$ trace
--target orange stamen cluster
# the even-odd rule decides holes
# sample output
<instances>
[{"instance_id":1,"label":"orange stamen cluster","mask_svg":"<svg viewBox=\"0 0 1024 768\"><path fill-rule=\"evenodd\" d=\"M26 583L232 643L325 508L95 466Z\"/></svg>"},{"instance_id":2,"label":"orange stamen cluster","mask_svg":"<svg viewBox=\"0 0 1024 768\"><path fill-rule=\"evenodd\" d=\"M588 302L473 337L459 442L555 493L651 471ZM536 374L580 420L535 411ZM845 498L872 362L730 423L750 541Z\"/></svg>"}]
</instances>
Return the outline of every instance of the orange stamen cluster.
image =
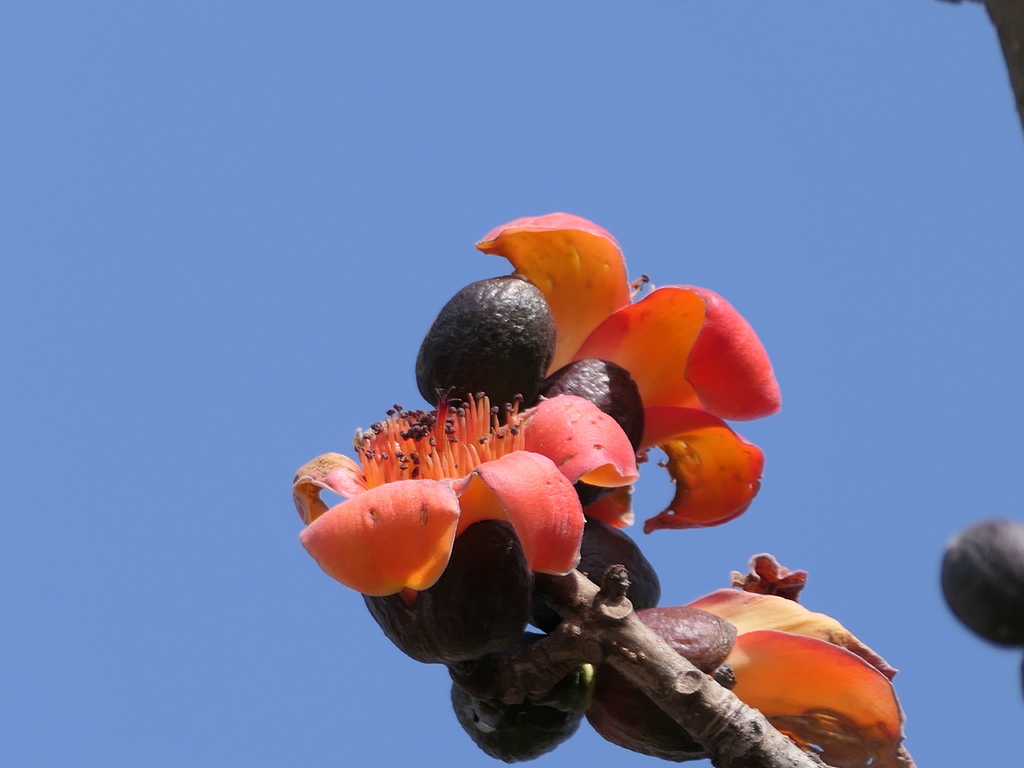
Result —
<instances>
[{"instance_id":1,"label":"orange stamen cluster","mask_svg":"<svg viewBox=\"0 0 1024 768\"><path fill-rule=\"evenodd\" d=\"M499 420L500 408L491 406L488 398L481 393L466 400L442 400L437 411L405 410L399 404L387 412L387 420L372 424L370 430L357 432L354 443L363 468L367 487L371 488L397 480L426 479L441 480L465 477L482 463L494 460L514 451L524 450L524 429L519 412L520 400L505 406L504 421Z\"/></svg>"}]
</instances>

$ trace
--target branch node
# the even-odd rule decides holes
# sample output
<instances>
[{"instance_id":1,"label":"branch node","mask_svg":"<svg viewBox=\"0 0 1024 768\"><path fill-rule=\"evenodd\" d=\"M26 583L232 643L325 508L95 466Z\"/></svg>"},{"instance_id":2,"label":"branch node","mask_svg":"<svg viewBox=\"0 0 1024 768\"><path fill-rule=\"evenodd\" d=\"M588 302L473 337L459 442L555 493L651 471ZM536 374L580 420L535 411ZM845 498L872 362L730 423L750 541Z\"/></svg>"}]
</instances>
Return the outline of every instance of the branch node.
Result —
<instances>
[{"instance_id":1,"label":"branch node","mask_svg":"<svg viewBox=\"0 0 1024 768\"><path fill-rule=\"evenodd\" d=\"M617 622L623 620L633 612L632 603L625 597L630 584L626 568L622 565L610 565L603 576L600 589L593 601L593 608L596 615L600 618Z\"/></svg>"},{"instance_id":2,"label":"branch node","mask_svg":"<svg viewBox=\"0 0 1024 768\"><path fill-rule=\"evenodd\" d=\"M684 671L676 677L672 687L674 692L681 695L688 696L693 694L700 690L704 685L706 676L696 668L692 668Z\"/></svg>"}]
</instances>

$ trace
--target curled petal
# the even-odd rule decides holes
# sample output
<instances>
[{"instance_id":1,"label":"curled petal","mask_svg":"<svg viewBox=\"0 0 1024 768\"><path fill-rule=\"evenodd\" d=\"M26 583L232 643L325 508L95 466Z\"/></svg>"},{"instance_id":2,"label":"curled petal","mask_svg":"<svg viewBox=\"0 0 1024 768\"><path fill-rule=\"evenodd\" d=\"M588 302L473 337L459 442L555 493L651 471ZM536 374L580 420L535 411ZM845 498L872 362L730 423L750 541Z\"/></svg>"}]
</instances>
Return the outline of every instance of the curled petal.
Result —
<instances>
[{"instance_id":1,"label":"curled petal","mask_svg":"<svg viewBox=\"0 0 1024 768\"><path fill-rule=\"evenodd\" d=\"M583 532L584 518L577 495L572 485L549 458L523 451L508 454L499 459L479 465L469 476L455 482L452 486L458 496L462 512L458 534L479 520L506 520L512 525L521 544L528 568L532 571L563 575L573 570L579 561L579 550Z\"/></svg>"},{"instance_id":2,"label":"curled petal","mask_svg":"<svg viewBox=\"0 0 1024 768\"><path fill-rule=\"evenodd\" d=\"M897 671L879 655L853 635L837 620L824 614L813 612L793 601L779 596L758 594L730 589L721 589L694 602L689 605L713 613L735 625L741 634L756 630L776 630L817 639L845 649L856 655L872 666L888 679L892 679Z\"/></svg>"},{"instance_id":3,"label":"curled petal","mask_svg":"<svg viewBox=\"0 0 1024 768\"><path fill-rule=\"evenodd\" d=\"M760 710L774 726L788 735L803 748L817 753L826 764L840 768L902 768L901 753L903 715L890 682L874 668L850 652L817 639L768 630L740 634L726 662L732 665L737 682L732 691L745 703Z\"/></svg>"},{"instance_id":4,"label":"curled petal","mask_svg":"<svg viewBox=\"0 0 1024 768\"><path fill-rule=\"evenodd\" d=\"M585 508L584 512L586 516L600 520L618 529L624 528L633 525L635 521L635 517L631 504L632 486L621 486L613 490L601 499Z\"/></svg>"},{"instance_id":5,"label":"curled petal","mask_svg":"<svg viewBox=\"0 0 1024 768\"><path fill-rule=\"evenodd\" d=\"M411 480L394 482L371 489L337 505L315 519L300 535L300 542L326 573L347 586L365 594L381 596L395 593L406 587L417 590L426 589L437 581L449 560L459 518L459 505L455 492L446 484L428 480Z\"/></svg>"},{"instance_id":6,"label":"curled petal","mask_svg":"<svg viewBox=\"0 0 1024 768\"><path fill-rule=\"evenodd\" d=\"M562 395L543 401L524 415L526 451L537 453L552 459L571 484L581 480L595 486L611 488L632 484L638 477L635 453L626 435L616 421L587 400L573 395Z\"/></svg>"},{"instance_id":7,"label":"curled petal","mask_svg":"<svg viewBox=\"0 0 1024 768\"><path fill-rule=\"evenodd\" d=\"M293 485L293 499L300 516L307 525L329 510L319 494L323 490L331 491L347 499L366 491L366 484L362 467L351 458L337 453L329 453L320 456L308 463L298 470Z\"/></svg>"},{"instance_id":8,"label":"curled petal","mask_svg":"<svg viewBox=\"0 0 1024 768\"><path fill-rule=\"evenodd\" d=\"M674 498L666 510L644 523L645 534L663 528L687 528L715 526L733 519L745 511L758 491L764 463L763 455L758 447L744 440L719 419L704 411L695 409L655 408L645 410L645 443L649 435L674 434L673 438L659 444L668 457L666 466L676 485Z\"/></svg>"},{"instance_id":9,"label":"curled petal","mask_svg":"<svg viewBox=\"0 0 1024 768\"><path fill-rule=\"evenodd\" d=\"M558 333L555 354L549 370L557 370L574 358L573 354L590 332L610 314L631 301L623 256L618 244L608 232L588 220L567 213L555 213L539 217L517 219L492 231L477 246L478 250L507 258L518 273L524 276L544 293L556 322Z\"/></svg>"},{"instance_id":10,"label":"curled petal","mask_svg":"<svg viewBox=\"0 0 1024 768\"><path fill-rule=\"evenodd\" d=\"M665 406L686 407L701 407L697 395L685 376L688 358L705 321L705 300L694 290L671 286L656 289L638 302L623 307L610 316L588 336L574 355L574 359L595 358L611 361L628 370L637 385L645 407Z\"/></svg>"},{"instance_id":11,"label":"curled petal","mask_svg":"<svg viewBox=\"0 0 1024 768\"><path fill-rule=\"evenodd\" d=\"M722 297L710 290L701 288L689 288L705 301L707 321L700 330L686 365L686 376L706 410L725 419L740 420L751 420L776 413L781 408L781 394L766 351L750 324Z\"/></svg>"},{"instance_id":12,"label":"curled petal","mask_svg":"<svg viewBox=\"0 0 1024 768\"><path fill-rule=\"evenodd\" d=\"M781 565L773 555L763 553L751 557L748 574L744 575L736 571L732 572L732 586L741 588L745 591L760 594L775 595L798 602L800 593L806 584L808 573L802 570L793 571Z\"/></svg>"}]
</instances>

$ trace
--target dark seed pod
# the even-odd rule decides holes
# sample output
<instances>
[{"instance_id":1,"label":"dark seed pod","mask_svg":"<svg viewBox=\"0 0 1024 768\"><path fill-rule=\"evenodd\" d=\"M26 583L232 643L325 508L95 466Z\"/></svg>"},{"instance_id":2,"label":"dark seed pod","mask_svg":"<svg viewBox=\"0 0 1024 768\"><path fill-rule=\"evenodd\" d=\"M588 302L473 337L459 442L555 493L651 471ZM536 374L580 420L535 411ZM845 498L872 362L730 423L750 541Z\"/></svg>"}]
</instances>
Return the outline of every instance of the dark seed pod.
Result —
<instances>
[{"instance_id":1,"label":"dark seed pod","mask_svg":"<svg viewBox=\"0 0 1024 768\"><path fill-rule=\"evenodd\" d=\"M626 569L630 585L626 594L636 611L657 606L661 593L660 582L654 568L631 537L605 522L587 517L580 550L581 558L577 570L586 574L591 581L599 585L605 572L610 565L623 565ZM560 622L560 618L554 610L545 604L541 596L535 595L531 624L550 633Z\"/></svg>"},{"instance_id":2,"label":"dark seed pod","mask_svg":"<svg viewBox=\"0 0 1024 768\"><path fill-rule=\"evenodd\" d=\"M942 565L941 580L945 599L958 618L972 630L991 642L1003 645L1024 645L1024 523L1007 520L990 520L970 526L953 539L947 547Z\"/></svg>"},{"instance_id":3,"label":"dark seed pod","mask_svg":"<svg viewBox=\"0 0 1024 768\"><path fill-rule=\"evenodd\" d=\"M598 359L585 359L568 364L552 374L540 386L540 396L551 398L560 395L575 395L590 401L619 424L629 439L634 450L638 450L643 436L644 426L644 411L638 388L627 370L612 362ZM584 508L605 497L612 489L599 487L579 481L574 485Z\"/></svg>"},{"instance_id":4,"label":"dark seed pod","mask_svg":"<svg viewBox=\"0 0 1024 768\"><path fill-rule=\"evenodd\" d=\"M583 717L579 711L566 711L525 701L521 704L506 704L497 700L487 701L474 698L453 683L451 691L452 705L460 725L481 750L491 757L510 763L532 760L550 752L571 737L578 729Z\"/></svg>"},{"instance_id":5,"label":"dark seed pod","mask_svg":"<svg viewBox=\"0 0 1024 768\"><path fill-rule=\"evenodd\" d=\"M586 718L599 734L607 740L629 750L667 760L679 762L707 758L707 754L698 742L640 689L609 665L603 665L597 670L592 704ZM735 641L736 628L718 616L693 608L674 606L638 611L637 616L677 651L705 673L710 673L721 665Z\"/></svg>"},{"instance_id":6,"label":"dark seed pod","mask_svg":"<svg viewBox=\"0 0 1024 768\"><path fill-rule=\"evenodd\" d=\"M736 637L736 629L730 622L706 611L685 606L668 606L637 611L637 615L644 624L661 637L677 652L703 672L710 674L722 664L734 645Z\"/></svg>"},{"instance_id":7,"label":"dark seed pod","mask_svg":"<svg viewBox=\"0 0 1024 768\"><path fill-rule=\"evenodd\" d=\"M629 750L661 759L678 762L703 759L709 756L700 744L639 688L611 667L605 665L597 670L593 704L586 714L587 722L607 741Z\"/></svg>"},{"instance_id":8,"label":"dark seed pod","mask_svg":"<svg viewBox=\"0 0 1024 768\"><path fill-rule=\"evenodd\" d=\"M528 622L532 597L532 576L528 570L520 544L510 524L500 521L486 520L471 525L455 541L449 564L439 580L431 587L418 593L410 607L400 593L383 597L364 596L367 607L388 638L401 650L417 661L428 663L454 663L506 651L518 644Z\"/></svg>"},{"instance_id":9,"label":"dark seed pod","mask_svg":"<svg viewBox=\"0 0 1024 768\"><path fill-rule=\"evenodd\" d=\"M527 407L536 401L539 387L553 356L555 341L555 322L543 293L531 283L517 276L507 276L478 281L463 288L442 308L423 341L416 361L416 378L420 394L435 407L443 394L463 398L483 391L495 406L513 402L516 395L522 395Z\"/></svg>"}]
</instances>

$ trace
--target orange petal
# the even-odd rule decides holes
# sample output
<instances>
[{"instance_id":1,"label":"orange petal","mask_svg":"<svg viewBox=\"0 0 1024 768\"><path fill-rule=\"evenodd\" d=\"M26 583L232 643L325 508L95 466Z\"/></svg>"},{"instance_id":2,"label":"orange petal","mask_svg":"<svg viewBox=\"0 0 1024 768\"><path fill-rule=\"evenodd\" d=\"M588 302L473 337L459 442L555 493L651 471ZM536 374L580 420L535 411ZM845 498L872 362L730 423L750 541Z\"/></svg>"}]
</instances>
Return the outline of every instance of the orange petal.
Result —
<instances>
[{"instance_id":1,"label":"orange petal","mask_svg":"<svg viewBox=\"0 0 1024 768\"><path fill-rule=\"evenodd\" d=\"M768 630L760 630L740 635L726 662L732 665L737 682L732 691L745 703L760 710L774 726L788 735L804 749L817 753L826 764L838 768L902 768L897 753L902 740L902 712L890 682L874 668L852 653L817 639Z\"/></svg>"},{"instance_id":2,"label":"orange petal","mask_svg":"<svg viewBox=\"0 0 1024 768\"><path fill-rule=\"evenodd\" d=\"M579 562L579 550L583 532L584 518L578 497L572 485L550 459L538 454L519 451L480 465L467 477L455 482L452 487L458 495L462 513L459 525L459 533L480 520L506 520L512 525L520 541L528 567L532 571L563 575L573 570Z\"/></svg>"},{"instance_id":3,"label":"orange petal","mask_svg":"<svg viewBox=\"0 0 1024 768\"><path fill-rule=\"evenodd\" d=\"M624 260L619 245L609 233L590 221L570 214L556 213L539 217L518 219L492 231L477 246L478 250L507 258L518 273L527 278L544 293L556 322L557 330L556 350L549 371L555 371L573 359L573 354L588 335L611 313L631 302Z\"/></svg>"},{"instance_id":4,"label":"orange petal","mask_svg":"<svg viewBox=\"0 0 1024 768\"><path fill-rule=\"evenodd\" d=\"M699 407L700 403L694 390L685 377L688 357L706 319L704 299L695 291L675 286L656 289L638 302L622 308L610 316L587 337L572 359L597 358L612 361L627 369L637 385L645 407L669 406L684 407Z\"/></svg>"},{"instance_id":5,"label":"orange petal","mask_svg":"<svg viewBox=\"0 0 1024 768\"><path fill-rule=\"evenodd\" d=\"M773 595L765 595L731 589L721 589L695 601L689 605L715 614L735 625L740 633L758 630L777 630L793 634L815 638L850 651L874 667L888 679L892 679L897 671L869 647L859 640L834 618L821 613L816 613L791 600Z\"/></svg>"},{"instance_id":6,"label":"orange petal","mask_svg":"<svg viewBox=\"0 0 1024 768\"><path fill-rule=\"evenodd\" d=\"M579 480L600 487L618 487L631 484L639 477L636 465L636 455L626 435L616 421L587 400L573 395L561 395L548 400L544 400L524 414L525 432L525 449L545 456L552 460L572 484Z\"/></svg>"},{"instance_id":7,"label":"orange petal","mask_svg":"<svg viewBox=\"0 0 1024 768\"><path fill-rule=\"evenodd\" d=\"M622 486L615 489L598 501L588 506L583 510L586 516L600 520L618 529L624 528L633 525L635 521L635 517L631 504L632 486Z\"/></svg>"},{"instance_id":8,"label":"orange petal","mask_svg":"<svg viewBox=\"0 0 1024 768\"><path fill-rule=\"evenodd\" d=\"M347 499L366 491L366 483L361 465L348 457L334 452L319 456L298 470L293 485L293 499L300 516L307 525L329 510L319 494L323 490L332 491Z\"/></svg>"},{"instance_id":9,"label":"orange petal","mask_svg":"<svg viewBox=\"0 0 1024 768\"><path fill-rule=\"evenodd\" d=\"M663 528L687 528L715 526L733 519L745 511L758 491L764 463L763 455L758 447L744 440L719 419L702 410L674 408L645 408L645 445L649 436L661 439L663 434L673 434L674 438L662 441L659 446L669 457L666 466L676 485L676 491L670 506L657 516L646 521L644 527L645 534Z\"/></svg>"},{"instance_id":10,"label":"orange petal","mask_svg":"<svg viewBox=\"0 0 1024 768\"><path fill-rule=\"evenodd\" d=\"M428 480L410 480L394 482L370 489L330 509L300 533L300 542L326 573L347 586L368 595L386 595L395 593L406 587L417 590L427 589L440 577L449 559L459 517L459 508L456 494L448 485Z\"/></svg>"},{"instance_id":11,"label":"orange petal","mask_svg":"<svg viewBox=\"0 0 1024 768\"><path fill-rule=\"evenodd\" d=\"M767 416L777 412L781 406L781 394L766 351L750 324L722 297L709 289L689 288L705 300L707 322L701 329L689 357L686 367L686 377L707 410L725 419L748 420Z\"/></svg>"}]
</instances>

